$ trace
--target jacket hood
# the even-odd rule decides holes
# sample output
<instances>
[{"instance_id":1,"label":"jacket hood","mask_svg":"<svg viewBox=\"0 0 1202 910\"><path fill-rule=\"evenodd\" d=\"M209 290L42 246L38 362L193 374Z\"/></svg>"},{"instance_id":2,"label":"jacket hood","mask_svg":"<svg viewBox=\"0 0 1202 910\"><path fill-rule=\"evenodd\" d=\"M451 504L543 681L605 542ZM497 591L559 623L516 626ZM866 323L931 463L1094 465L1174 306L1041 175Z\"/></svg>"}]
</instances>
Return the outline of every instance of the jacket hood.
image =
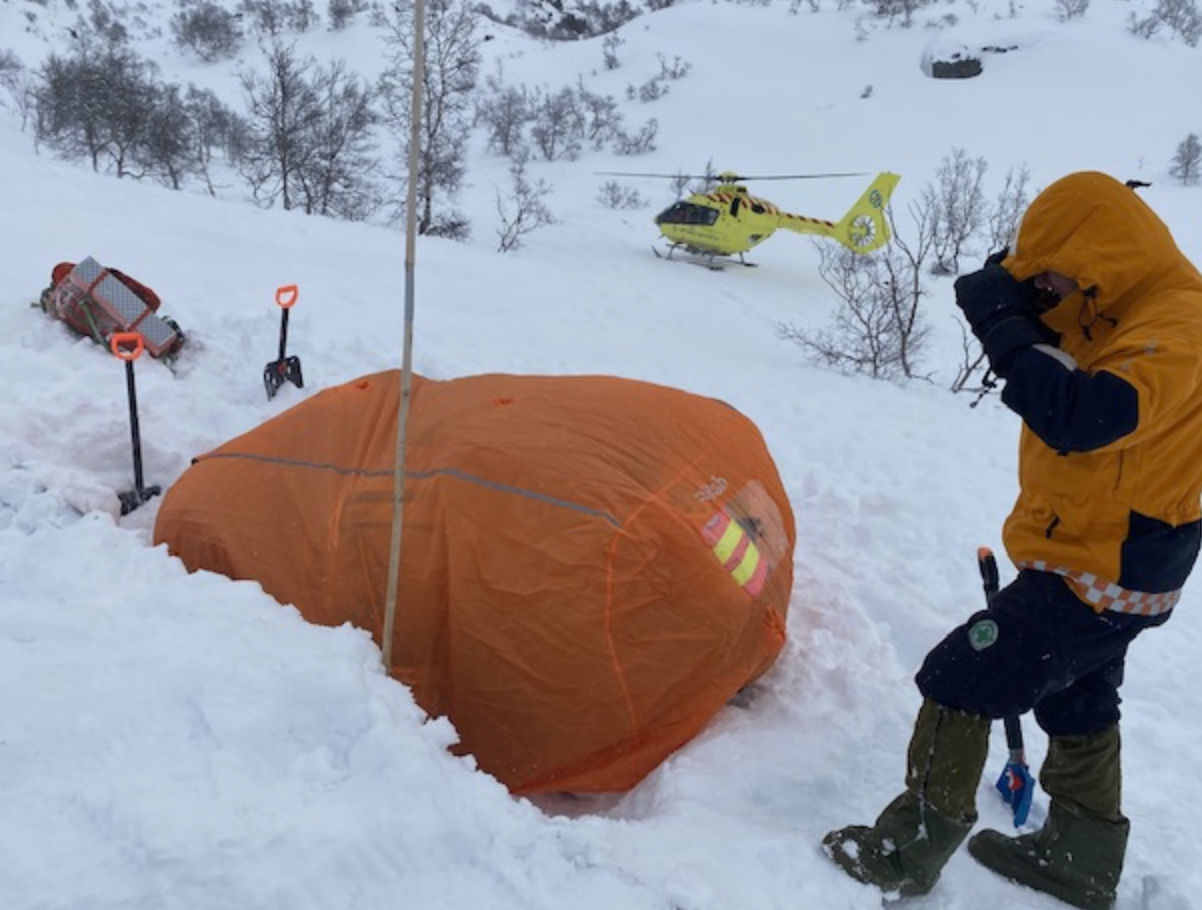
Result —
<instances>
[{"instance_id":1,"label":"jacket hood","mask_svg":"<svg viewBox=\"0 0 1202 910\"><path fill-rule=\"evenodd\" d=\"M1059 179L1035 198L1022 218L1011 253L1002 264L1020 282L1048 270L1073 278L1103 310L1179 254L1168 228L1132 188L1100 172L1078 172Z\"/></svg>"}]
</instances>

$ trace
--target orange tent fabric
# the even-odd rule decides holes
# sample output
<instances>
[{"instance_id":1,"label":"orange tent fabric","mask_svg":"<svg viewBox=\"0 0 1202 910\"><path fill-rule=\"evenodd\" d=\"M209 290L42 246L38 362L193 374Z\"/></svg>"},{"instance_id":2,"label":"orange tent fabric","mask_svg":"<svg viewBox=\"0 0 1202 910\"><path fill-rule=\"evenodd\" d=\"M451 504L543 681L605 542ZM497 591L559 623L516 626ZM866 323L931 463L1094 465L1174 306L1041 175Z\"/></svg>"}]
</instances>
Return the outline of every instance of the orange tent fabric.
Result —
<instances>
[{"instance_id":1,"label":"orange tent fabric","mask_svg":"<svg viewBox=\"0 0 1202 910\"><path fill-rule=\"evenodd\" d=\"M409 685L424 711L453 721L465 752L516 793L621 791L630 788L701 729L732 695L769 668L782 647L792 581L793 515L772 460L755 425L724 403L664 387L611 377L479 376L443 381L414 377L407 442L407 477L397 618L390 674ZM380 642L390 548L399 375L392 370L329 389L196 460L164 497L154 535L189 567L257 581L277 600L293 604L313 623L363 627Z\"/></svg>"}]
</instances>

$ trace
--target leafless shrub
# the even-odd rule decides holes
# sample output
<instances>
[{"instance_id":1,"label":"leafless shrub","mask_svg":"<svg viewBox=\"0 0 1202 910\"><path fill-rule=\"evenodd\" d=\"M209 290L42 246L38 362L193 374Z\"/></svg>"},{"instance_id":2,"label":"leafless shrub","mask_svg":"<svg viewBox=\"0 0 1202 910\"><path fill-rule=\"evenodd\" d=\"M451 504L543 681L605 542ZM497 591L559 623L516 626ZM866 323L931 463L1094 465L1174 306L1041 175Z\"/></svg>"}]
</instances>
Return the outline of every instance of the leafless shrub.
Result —
<instances>
[{"instance_id":1,"label":"leafless shrub","mask_svg":"<svg viewBox=\"0 0 1202 910\"><path fill-rule=\"evenodd\" d=\"M677 193L678 198L686 192L695 193L707 193L719 184L719 177L712 160L708 159L706 163L701 176L696 178L680 175L673 180L673 186Z\"/></svg>"},{"instance_id":2,"label":"leafless shrub","mask_svg":"<svg viewBox=\"0 0 1202 910\"><path fill-rule=\"evenodd\" d=\"M580 156L584 116L579 106L576 94L569 86L555 92L542 93L534 102L532 123L530 133L534 143L547 161L561 159L574 160Z\"/></svg>"},{"instance_id":3,"label":"leafless shrub","mask_svg":"<svg viewBox=\"0 0 1202 910\"><path fill-rule=\"evenodd\" d=\"M954 392L974 392L980 395L988 391L993 385L986 383L988 365L985 352L968 330L962 321L956 320L960 330L962 359L950 388ZM975 385L969 385L976 376L981 380Z\"/></svg>"},{"instance_id":4,"label":"leafless shrub","mask_svg":"<svg viewBox=\"0 0 1202 910\"><path fill-rule=\"evenodd\" d=\"M242 42L242 35L238 19L235 15L211 0L203 1L178 12L169 20L174 42L179 48L192 51L201 61L210 62L235 57Z\"/></svg>"},{"instance_id":5,"label":"leafless shrub","mask_svg":"<svg viewBox=\"0 0 1202 910\"><path fill-rule=\"evenodd\" d=\"M527 157L523 155L511 162L510 172L512 180L511 192L507 200L502 199L500 192L497 193L497 209L501 220L497 230L499 241L498 252L505 253L519 249L524 236L540 227L554 223L555 219L544 201L553 188L541 179L531 183L526 174Z\"/></svg>"},{"instance_id":6,"label":"leafless shrub","mask_svg":"<svg viewBox=\"0 0 1202 910\"><path fill-rule=\"evenodd\" d=\"M622 186L617 181L609 180L601 186L597 199L603 207L610 209L637 209L646 207L647 202L636 189Z\"/></svg>"},{"instance_id":7,"label":"leafless shrub","mask_svg":"<svg viewBox=\"0 0 1202 910\"><path fill-rule=\"evenodd\" d=\"M937 274L955 274L959 269L959 260L971 238L982 228L986 206L982 183L988 166L984 158L970 159L964 149L958 147L943 159L936 173L938 183L924 188L922 204L931 213L935 261L932 270Z\"/></svg>"},{"instance_id":8,"label":"leafless shrub","mask_svg":"<svg viewBox=\"0 0 1202 910\"><path fill-rule=\"evenodd\" d=\"M987 224L989 235L989 247L991 251L999 250L1012 244L1017 228L1018 222L1030 201L1027 193L1030 176L1029 170L1024 164L1016 171L1013 167L1008 170L1002 187L992 206L988 209Z\"/></svg>"},{"instance_id":9,"label":"leafless shrub","mask_svg":"<svg viewBox=\"0 0 1202 910\"><path fill-rule=\"evenodd\" d=\"M647 121L638 131L631 133L624 128L622 116L614 97L590 92L580 79L577 84L554 91L504 86L499 73L486 79L486 91L476 107L476 123L484 123L489 139L489 148L511 157L519 156L527 147L527 131L530 143L547 160L576 160L586 145L597 151L609 146L619 155L636 155L654 150L659 123L654 119Z\"/></svg>"},{"instance_id":10,"label":"leafless shrub","mask_svg":"<svg viewBox=\"0 0 1202 910\"><path fill-rule=\"evenodd\" d=\"M631 134L621 129L614 138L614 150L618 155L630 156L644 154L655 150L655 139L658 133L658 121L654 117L645 123L637 133Z\"/></svg>"},{"instance_id":11,"label":"leafless shrub","mask_svg":"<svg viewBox=\"0 0 1202 910\"><path fill-rule=\"evenodd\" d=\"M811 332L785 321L778 325L778 336L799 345L811 359L847 373L862 373L878 379L927 378L918 372L930 329L921 303L927 292L921 280L922 269L934 243L930 213L920 205L910 207L918 232L916 238L909 241L899 235L891 207L888 212L893 238L890 245L867 257L840 246L821 246L819 274L840 300L831 328Z\"/></svg>"},{"instance_id":12,"label":"leafless shrub","mask_svg":"<svg viewBox=\"0 0 1202 910\"><path fill-rule=\"evenodd\" d=\"M1178 145L1169 170L1171 175L1179 179L1183 185L1191 185L1197 183L1202 172L1202 145L1197 134L1191 133Z\"/></svg>"},{"instance_id":13,"label":"leafless shrub","mask_svg":"<svg viewBox=\"0 0 1202 910\"><path fill-rule=\"evenodd\" d=\"M153 65L125 44L116 42L98 48L85 38L73 43L71 56L51 54L43 63L37 75L35 129L38 140L66 158L88 157L94 171L100 171L102 163L109 165L118 177L139 177L138 152L145 144L148 134L148 114L161 96L162 83L157 79Z\"/></svg>"},{"instance_id":14,"label":"leafless shrub","mask_svg":"<svg viewBox=\"0 0 1202 910\"><path fill-rule=\"evenodd\" d=\"M1128 15L1127 24L1128 31L1137 37L1148 39L1152 38L1160 29L1163 23L1158 17L1151 15L1141 19L1133 12Z\"/></svg>"},{"instance_id":15,"label":"leafless shrub","mask_svg":"<svg viewBox=\"0 0 1202 910\"><path fill-rule=\"evenodd\" d=\"M897 379L911 375L913 359L920 348L924 330L909 332L898 305L904 293L892 274L889 252L863 257L842 247L822 247L819 274L841 301L830 328L810 332L786 321L778 324L778 336L799 345L811 359L846 373L862 373L878 379Z\"/></svg>"},{"instance_id":16,"label":"leafless shrub","mask_svg":"<svg viewBox=\"0 0 1202 910\"><path fill-rule=\"evenodd\" d=\"M1055 4L1057 19L1062 23L1084 16L1090 4L1090 0L1055 0Z\"/></svg>"},{"instance_id":17,"label":"leafless shrub","mask_svg":"<svg viewBox=\"0 0 1202 910\"><path fill-rule=\"evenodd\" d=\"M24 68L20 61L10 49L0 49L0 85L15 99L18 95L24 73Z\"/></svg>"},{"instance_id":18,"label":"leafless shrub","mask_svg":"<svg viewBox=\"0 0 1202 910\"><path fill-rule=\"evenodd\" d=\"M1202 35L1202 16L1194 0L1159 0L1155 12L1189 47L1196 47Z\"/></svg>"},{"instance_id":19,"label":"leafless shrub","mask_svg":"<svg viewBox=\"0 0 1202 910\"><path fill-rule=\"evenodd\" d=\"M660 77L672 81L676 81L685 77L691 69L692 64L676 55L670 64L664 55L661 53L657 55L661 68L660 73Z\"/></svg>"},{"instance_id":20,"label":"leafless shrub","mask_svg":"<svg viewBox=\"0 0 1202 910\"><path fill-rule=\"evenodd\" d=\"M468 233L470 221L453 204L466 175L468 146L481 55L476 34L477 17L467 0L431 0L426 5L426 36L421 106L425 113L418 125L417 230L422 235L462 238ZM392 178L399 184L407 184L409 148L413 133L411 126L413 77L416 55L413 24L414 4L397 3L386 20L389 65L378 81L385 119L397 142L397 161L402 169ZM400 206L394 212L398 218L406 214ZM408 192L397 193L403 199Z\"/></svg>"},{"instance_id":21,"label":"leafless shrub","mask_svg":"<svg viewBox=\"0 0 1202 910\"><path fill-rule=\"evenodd\" d=\"M598 94L588 91L581 78L576 88L576 96L581 115L580 129L584 140L588 142L594 150L601 150L606 144L622 134L622 117L615 99L611 96Z\"/></svg>"},{"instance_id":22,"label":"leafless shrub","mask_svg":"<svg viewBox=\"0 0 1202 910\"><path fill-rule=\"evenodd\" d=\"M606 70L614 70L620 66L620 61L617 52L619 47L626 42L617 33L610 33L602 40L603 61Z\"/></svg>"},{"instance_id":23,"label":"leafless shrub","mask_svg":"<svg viewBox=\"0 0 1202 910\"><path fill-rule=\"evenodd\" d=\"M320 18L313 5L312 0L240 0L237 10L262 37L280 37L285 31L305 32L318 24Z\"/></svg>"},{"instance_id":24,"label":"leafless shrub","mask_svg":"<svg viewBox=\"0 0 1202 910\"><path fill-rule=\"evenodd\" d=\"M376 120L372 92L341 59L322 66L311 56L299 58L293 46L275 42L264 48L265 71L245 70L241 78L248 106L248 143L237 165L251 187L256 202L268 208L278 201L286 210L299 209L308 214L329 215L350 220L363 220L375 210L380 193L373 176L379 171L371 132Z\"/></svg>"},{"instance_id":25,"label":"leafless shrub","mask_svg":"<svg viewBox=\"0 0 1202 910\"><path fill-rule=\"evenodd\" d=\"M354 17L359 13L367 9L369 5L367 0L329 0L327 10L331 28L335 30L340 30L348 26Z\"/></svg>"},{"instance_id":26,"label":"leafless shrub","mask_svg":"<svg viewBox=\"0 0 1202 910\"><path fill-rule=\"evenodd\" d=\"M644 103L650 103L658 100L668 93L669 89L661 76L656 76L637 87L629 83L626 88L626 95L628 100L638 100Z\"/></svg>"},{"instance_id":27,"label":"leafless shrub","mask_svg":"<svg viewBox=\"0 0 1202 910\"><path fill-rule=\"evenodd\" d=\"M534 116L532 99L525 87L503 86L490 77L487 81L492 91L485 95L477 106L476 120L484 124L488 137L488 149L511 158L525 147L524 130Z\"/></svg>"},{"instance_id":28,"label":"leafless shrub","mask_svg":"<svg viewBox=\"0 0 1202 910\"><path fill-rule=\"evenodd\" d=\"M1128 29L1134 34L1140 37L1149 38L1158 32L1162 25L1166 26L1190 47L1196 47L1202 35L1202 14L1193 0L1159 0L1151 14L1142 20L1133 13L1128 17Z\"/></svg>"},{"instance_id":29,"label":"leafless shrub","mask_svg":"<svg viewBox=\"0 0 1202 910\"><path fill-rule=\"evenodd\" d=\"M872 11L874 16L887 21L890 26L899 21L902 28L908 28L912 26L914 13L929 2L929 0L868 0L867 5Z\"/></svg>"}]
</instances>

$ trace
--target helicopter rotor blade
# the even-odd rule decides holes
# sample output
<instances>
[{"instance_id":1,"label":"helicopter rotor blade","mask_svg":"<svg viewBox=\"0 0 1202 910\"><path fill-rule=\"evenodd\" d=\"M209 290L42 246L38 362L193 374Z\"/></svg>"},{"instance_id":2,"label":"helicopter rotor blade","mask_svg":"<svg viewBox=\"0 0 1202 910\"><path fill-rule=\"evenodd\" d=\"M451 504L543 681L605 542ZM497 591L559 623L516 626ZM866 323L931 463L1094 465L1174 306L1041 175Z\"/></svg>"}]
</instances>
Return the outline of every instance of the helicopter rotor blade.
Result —
<instances>
[{"instance_id":1,"label":"helicopter rotor blade","mask_svg":"<svg viewBox=\"0 0 1202 910\"><path fill-rule=\"evenodd\" d=\"M684 174L648 173L618 172L594 172L600 176L642 177L644 178L683 179L704 179L704 176L700 176Z\"/></svg>"},{"instance_id":2,"label":"helicopter rotor blade","mask_svg":"<svg viewBox=\"0 0 1202 910\"><path fill-rule=\"evenodd\" d=\"M657 173L609 172L595 172L600 176L613 176L670 179L707 180L718 182L728 181L733 182L755 181L820 179L867 176L869 172L843 172L785 175L737 175L724 172L715 174L697 175L676 173L672 174Z\"/></svg>"},{"instance_id":3,"label":"helicopter rotor blade","mask_svg":"<svg viewBox=\"0 0 1202 910\"><path fill-rule=\"evenodd\" d=\"M735 178L740 181L785 180L818 179L867 176L869 172L840 172L836 173L803 174L795 175L740 175Z\"/></svg>"}]
</instances>

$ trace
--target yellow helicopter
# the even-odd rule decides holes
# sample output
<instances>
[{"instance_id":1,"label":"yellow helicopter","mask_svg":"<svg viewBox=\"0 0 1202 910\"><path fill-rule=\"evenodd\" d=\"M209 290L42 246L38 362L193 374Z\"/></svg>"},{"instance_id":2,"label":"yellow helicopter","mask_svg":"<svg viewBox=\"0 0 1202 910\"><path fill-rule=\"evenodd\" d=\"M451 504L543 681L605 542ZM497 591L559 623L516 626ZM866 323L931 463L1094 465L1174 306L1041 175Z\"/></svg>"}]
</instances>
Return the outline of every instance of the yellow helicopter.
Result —
<instances>
[{"instance_id":1,"label":"yellow helicopter","mask_svg":"<svg viewBox=\"0 0 1202 910\"><path fill-rule=\"evenodd\" d=\"M786 212L764 199L751 195L742 183L746 181L808 179L861 176L853 173L756 176L742 176L730 171L716 175L717 185L711 190L695 193L663 210L654 219L669 246L666 259L681 249L713 268L721 268L719 257L737 256L742 264L749 265L743 258L743 254L769 237L778 229L832 238L857 254L868 254L886 244L890 237L885 208L901 176L887 172L879 174L841 220L836 222ZM615 176L670 177L677 179L715 179L685 175L611 174Z\"/></svg>"}]
</instances>

